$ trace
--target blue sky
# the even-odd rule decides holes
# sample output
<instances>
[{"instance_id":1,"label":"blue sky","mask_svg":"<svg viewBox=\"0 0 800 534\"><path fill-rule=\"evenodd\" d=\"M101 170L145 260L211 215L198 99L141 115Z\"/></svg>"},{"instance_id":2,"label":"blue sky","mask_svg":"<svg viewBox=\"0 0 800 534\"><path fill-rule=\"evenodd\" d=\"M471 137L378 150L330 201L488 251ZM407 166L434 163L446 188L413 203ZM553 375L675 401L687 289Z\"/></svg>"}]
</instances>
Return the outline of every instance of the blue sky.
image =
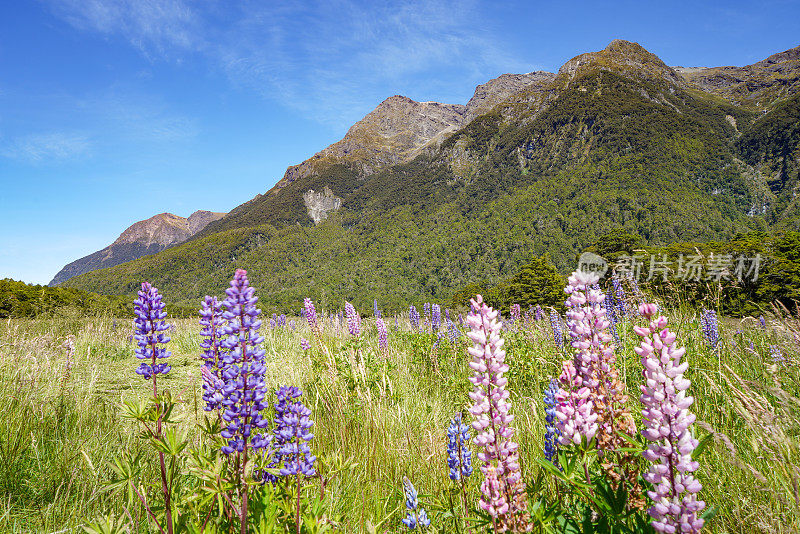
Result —
<instances>
[{"instance_id":1,"label":"blue sky","mask_svg":"<svg viewBox=\"0 0 800 534\"><path fill-rule=\"evenodd\" d=\"M506 72L553 71L576 54L601 49L614 37L636 41L671 65L696 66L745 65L800 44L800 2L524 2L420 1L395 2L334 0L315 2L190 0L25 0L2 3L0 16L0 276L46 284L64 264L109 245L128 225L164 211L186 216L199 208L225 212L271 187L287 169L342 137L349 126L390 95L401 94L417 99L466 104L476 85Z\"/></svg>"}]
</instances>

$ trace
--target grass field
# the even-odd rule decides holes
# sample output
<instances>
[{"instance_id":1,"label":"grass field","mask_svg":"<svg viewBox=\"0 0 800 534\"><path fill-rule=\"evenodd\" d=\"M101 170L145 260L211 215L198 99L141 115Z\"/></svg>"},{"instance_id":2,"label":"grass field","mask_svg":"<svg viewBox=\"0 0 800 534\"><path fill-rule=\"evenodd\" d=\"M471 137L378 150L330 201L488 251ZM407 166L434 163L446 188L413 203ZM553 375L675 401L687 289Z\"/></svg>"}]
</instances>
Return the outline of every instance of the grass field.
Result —
<instances>
[{"instance_id":1,"label":"grass field","mask_svg":"<svg viewBox=\"0 0 800 534\"><path fill-rule=\"evenodd\" d=\"M467 407L469 386L465 335L452 345L445 335L434 352L430 350L436 335L412 333L407 318L401 318L397 331L390 326L388 359L379 355L374 319L364 318L363 332L368 346L363 365L338 351L348 334L326 320L321 342L305 353L300 347L300 337L313 338L304 321L297 319L297 329L262 327L270 388L285 384L300 386L315 422L312 448L320 459L321 472L345 465L326 487L329 516L341 516L340 532L363 532L368 521L380 532L399 532L404 511L401 480L406 474L420 492L420 501L442 533L451 531L437 504L449 482L446 455L446 428L454 412ZM111 473L106 463L122 450L146 450L134 423L120 417L120 404L127 399L149 396L151 385L133 372L139 362L133 357L130 320L105 317L84 318L66 312L49 318L2 321L0 331L0 532L79 532L88 519L109 512L124 516L130 532L153 532L141 507L126 507L124 498L103 488ZM705 532L798 532L800 527L800 324L768 317L765 329L753 318L722 321L718 350L707 347L694 310L665 310L681 344L686 345L698 438L713 432L713 439L700 457L701 498L720 511L707 525ZM556 350L548 320L506 331L511 397L525 479L532 480L540 470L533 458L541 456L544 427L543 390L566 356ZM172 373L161 382L179 404L178 420L194 440L200 439L195 425L203 419L199 366L199 327L195 320L177 320L171 333ZM635 319L620 323L619 367L631 394L631 410L639 420L638 386L641 380L641 363L631 348L639 342L632 330ZM470 499L478 500L480 473L476 470L469 483ZM331 355L343 354L339 365L326 365L322 344ZM778 346L784 360L774 363L769 347ZM141 478L156 479L155 469ZM70 335L75 349L64 347ZM543 491L555 491L551 483Z\"/></svg>"}]
</instances>

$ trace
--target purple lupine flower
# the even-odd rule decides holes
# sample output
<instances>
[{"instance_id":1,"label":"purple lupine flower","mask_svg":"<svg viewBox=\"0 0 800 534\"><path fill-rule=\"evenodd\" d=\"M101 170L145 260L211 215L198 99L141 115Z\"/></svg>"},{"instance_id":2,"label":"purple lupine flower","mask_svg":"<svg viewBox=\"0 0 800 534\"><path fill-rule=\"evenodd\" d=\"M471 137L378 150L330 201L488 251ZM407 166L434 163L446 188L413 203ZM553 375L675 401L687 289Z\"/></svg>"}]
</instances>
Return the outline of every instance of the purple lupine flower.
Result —
<instances>
[{"instance_id":1,"label":"purple lupine flower","mask_svg":"<svg viewBox=\"0 0 800 534\"><path fill-rule=\"evenodd\" d=\"M203 368L208 371L203 373L203 386L204 390L203 399L206 403L204 411L212 411L221 407L222 396L220 375L222 366L221 349L221 344L224 333L224 321L222 317L222 304L216 297L206 296L202 304L199 323L202 327L200 335L202 339L199 346L203 349L202 357L204 361Z\"/></svg>"},{"instance_id":2,"label":"purple lupine flower","mask_svg":"<svg viewBox=\"0 0 800 534\"><path fill-rule=\"evenodd\" d=\"M537 304L535 308L534 315L536 321L538 321L542 320L544 316L544 312L541 307L541 306Z\"/></svg>"},{"instance_id":3,"label":"purple lupine flower","mask_svg":"<svg viewBox=\"0 0 800 534\"><path fill-rule=\"evenodd\" d=\"M517 325L521 318L521 306L518 304L513 304L510 308L510 314L511 324Z\"/></svg>"},{"instance_id":4,"label":"purple lupine flower","mask_svg":"<svg viewBox=\"0 0 800 534\"><path fill-rule=\"evenodd\" d=\"M406 501L407 515L401 522L411 530L415 530L417 526L426 527L430 526L430 521L425 510L419 506L417 494L416 490L408 478L404 476L403 479L404 494Z\"/></svg>"},{"instance_id":5,"label":"purple lupine flower","mask_svg":"<svg viewBox=\"0 0 800 534\"><path fill-rule=\"evenodd\" d=\"M147 282L143 282L134 305L134 336L138 346L135 350L135 355L139 360L146 360L134 371L148 381L152 378L154 396L157 396L156 376L160 374L166 374L171 370L171 366L165 363L155 363L159 360L169 357L172 353L164 347L171 339L163 333L169 329L169 325L164 321L167 315L163 310L165 306L157 289Z\"/></svg>"},{"instance_id":6,"label":"purple lupine flower","mask_svg":"<svg viewBox=\"0 0 800 534\"><path fill-rule=\"evenodd\" d=\"M462 328L464 326L465 322L462 314L459 314L459 324Z\"/></svg>"},{"instance_id":7,"label":"purple lupine flower","mask_svg":"<svg viewBox=\"0 0 800 534\"><path fill-rule=\"evenodd\" d=\"M262 322L258 317L261 312L256 306L257 299L254 295L254 288L250 287L246 270L238 269L226 292L227 297L223 304L225 311L222 316L227 322L224 332L227 336L221 346L227 350L223 357L225 367L222 373L222 378L225 383L223 404L225 408L222 419L228 423L221 435L228 440L228 445L221 448L222 452L227 455L237 452L242 453L248 448L257 449L265 447L270 440L262 434L253 434L254 430L265 428L269 424L259 413L267 407L265 379L264 352L259 346L263 339L258 332Z\"/></svg>"},{"instance_id":8,"label":"purple lupine flower","mask_svg":"<svg viewBox=\"0 0 800 534\"><path fill-rule=\"evenodd\" d=\"M292 331L295 331L296 329L296 323L293 319L289 321L288 326Z\"/></svg>"},{"instance_id":9,"label":"purple lupine flower","mask_svg":"<svg viewBox=\"0 0 800 534\"><path fill-rule=\"evenodd\" d=\"M281 314L278 318L278 326L281 327L285 327L286 325L286 316L285 314Z\"/></svg>"},{"instance_id":10,"label":"purple lupine flower","mask_svg":"<svg viewBox=\"0 0 800 534\"><path fill-rule=\"evenodd\" d=\"M395 316L395 320L393 330L394 331L396 332L399 328L399 323L398 318L399 317Z\"/></svg>"},{"instance_id":11,"label":"purple lupine flower","mask_svg":"<svg viewBox=\"0 0 800 534\"><path fill-rule=\"evenodd\" d=\"M346 301L345 306L345 311L347 318L347 323L349 332L351 336L357 337L360 333L360 317L352 304Z\"/></svg>"},{"instance_id":12,"label":"purple lupine flower","mask_svg":"<svg viewBox=\"0 0 800 534\"><path fill-rule=\"evenodd\" d=\"M373 309L374 317L378 318L382 318L381 312L378 307L377 300L378 299L374 299L373 305Z\"/></svg>"},{"instance_id":13,"label":"purple lupine flower","mask_svg":"<svg viewBox=\"0 0 800 534\"><path fill-rule=\"evenodd\" d=\"M617 325L619 321L617 314L618 309L614 302L613 292L609 289L602 304L606 313L606 317L609 323L609 329L617 345L621 343L617 329Z\"/></svg>"},{"instance_id":14,"label":"purple lupine flower","mask_svg":"<svg viewBox=\"0 0 800 534\"><path fill-rule=\"evenodd\" d=\"M311 452L308 442L314 437L310 430L314 423L309 417L311 412L303 403L297 400L302 394L298 387L291 386L282 386L276 393L278 399L275 405L275 422L273 446L275 450L271 464L274 468L283 465L279 472L280 476L294 476L300 474L307 476L314 476L316 472L314 465L316 458Z\"/></svg>"},{"instance_id":15,"label":"purple lupine flower","mask_svg":"<svg viewBox=\"0 0 800 534\"><path fill-rule=\"evenodd\" d=\"M441 325L441 307L437 304L433 304L431 307L431 328L433 332L438 332Z\"/></svg>"},{"instance_id":16,"label":"purple lupine flower","mask_svg":"<svg viewBox=\"0 0 800 534\"><path fill-rule=\"evenodd\" d=\"M617 308L618 315L621 319L625 319L627 316L626 298L621 279L617 276L612 277L612 284L615 297L614 301Z\"/></svg>"},{"instance_id":17,"label":"purple lupine flower","mask_svg":"<svg viewBox=\"0 0 800 534\"><path fill-rule=\"evenodd\" d=\"M429 319L430 315L430 310L431 308L430 303L426 302L423 305L423 315L426 320Z\"/></svg>"},{"instance_id":18,"label":"purple lupine flower","mask_svg":"<svg viewBox=\"0 0 800 534\"><path fill-rule=\"evenodd\" d=\"M564 342L564 338L561 323L561 319L558 313L553 309L550 314L550 319L552 330L554 343L556 347L559 351L563 350Z\"/></svg>"},{"instance_id":19,"label":"purple lupine flower","mask_svg":"<svg viewBox=\"0 0 800 534\"><path fill-rule=\"evenodd\" d=\"M452 481L459 481L463 478L469 477L473 473L472 462L472 452L468 449L470 437L469 427L462 422L462 414L458 412L451 421L447 431L448 439L448 445L447 449L448 457L449 475Z\"/></svg>"},{"instance_id":20,"label":"purple lupine flower","mask_svg":"<svg viewBox=\"0 0 800 534\"><path fill-rule=\"evenodd\" d=\"M545 408L545 423L544 454L545 458L558 467L558 441L560 438L560 433L556 425L556 409L557 401L556 396L559 390L558 380L551 379L543 397Z\"/></svg>"},{"instance_id":21,"label":"purple lupine flower","mask_svg":"<svg viewBox=\"0 0 800 534\"><path fill-rule=\"evenodd\" d=\"M417 310L414 305L411 305L409 309L409 319L413 329L419 331L419 324L420 316Z\"/></svg>"},{"instance_id":22,"label":"purple lupine flower","mask_svg":"<svg viewBox=\"0 0 800 534\"><path fill-rule=\"evenodd\" d=\"M774 363L782 363L786 360L781 351L778 345L771 345L769 348L770 355Z\"/></svg>"},{"instance_id":23,"label":"purple lupine flower","mask_svg":"<svg viewBox=\"0 0 800 534\"><path fill-rule=\"evenodd\" d=\"M449 308L445 308L445 318L447 321L451 321L450 313L450 309Z\"/></svg>"},{"instance_id":24,"label":"purple lupine flower","mask_svg":"<svg viewBox=\"0 0 800 534\"><path fill-rule=\"evenodd\" d=\"M314 333L318 333L319 328L317 320L317 313L313 301L309 298L304 298L304 309L305 317L308 323L310 328Z\"/></svg>"},{"instance_id":25,"label":"purple lupine flower","mask_svg":"<svg viewBox=\"0 0 800 534\"><path fill-rule=\"evenodd\" d=\"M719 336L718 323L716 311L712 310L704 310L701 316L700 321L702 330L707 342L713 350L717 347L719 340Z\"/></svg>"},{"instance_id":26,"label":"purple lupine flower","mask_svg":"<svg viewBox=\"0 0 800 534\"><path fill-rule=\"evenodd\" d=\"M461 335L461 333L458 328L453 322L448 319L447 322L447 327L449 339L451 344L455 344L458 340Z\"/></svg>"},{"instance_id":27,"label":"purple lupine flower","mask_svg":"<svg viewBox=\"0 0 800 534\"><path fill-rule=\"evenodd\" d=\"M765 319L763 315L762 314L759 318L759 323L762 329L766 329L766 323Z\"/></svg>"},{"instance_id":28,"label":"purple lupine flower","mask_svg":"<svg viewBox=\"0 0 800 534\"><path fill-rule=\"evenodd\" d=\"M277 325L277 314L275 313L273 313L269 323L271 329L275 329Z\"/></svg>"},{"instance_id":29,"label":"purple lupine flower","mask_svg":"<svg viewBox=\"0 0 800 534\"><path fill-rule=\"evenodd\" d=\"M680 362L686 348L676 346L676 335L667 328L667 319L663 315L656 318L657 308L655 304L641 304L638 312L649 321L649 328L634 327L635 332L642 337L641 345L634 350L643 360L645 385L640 386L642 393L640 400L644 406L642 435L651 442L643 455L652 465L643 478L655 487L648 494L654 504L648 511L652 519L652 525L657 532L689 534L700 532L705 520L696 516L706 505L695 496L703 488L693 475L700 465L692 459L692 454L698 444L689 431L696 417L689 409L695 399L686 394L691 382L682 376L689 364Z\"/></svg>"},{"instance_id":30,"label":"purple lupine flower","mask_svg":"<svg viewBox=\"0 0 800 534\"><path fill-rule=\"evenodd\" d=\"M307 339L303 338L300 339L300 344L301 348L303 351L307 351L311 349L311 344Z\"/></svg>"},{"instance_id":31,"label":"purple lupine flower","mask_svg":"<svg viewBox=\"0 0 800 534\"><path fill-rule=\"evenodd\" d=\"M506 387L508 380L502 375L510 369L505 362L506 353L503 348L504 340L500 335L501 325L497 322L498 312L484 303L481 296L477 295L470 303L475 311L469 314L467 321L470 331L466 334L475 344L467 349L472 358L469 366L475 373L469 380L476 388L469 395L474 404L469 410L475 419L472 425L476 432L475 444L482 449L477 455L483 464L480 468L485 478L479 505L502 525L511 526L513 531L528 507L524 484L521 478L517 443L513 441L515 430L512 424L514 417L510 412L511 403L507 400L510 394ZM495 491L495 481L499 491Z\"/></svg>"},{"instance_id":32,"label":"purple lupine flower","mask_svg":"<svg viewBox=\"0 0 800 534\"><path fill-rule=\"evenodd\" d=\"M379 317L376 320L376 326L378 333L378 339L379 349L385 354L388 349L388 338L387 329L383 319Z\"/></svg>"}]
</instances>

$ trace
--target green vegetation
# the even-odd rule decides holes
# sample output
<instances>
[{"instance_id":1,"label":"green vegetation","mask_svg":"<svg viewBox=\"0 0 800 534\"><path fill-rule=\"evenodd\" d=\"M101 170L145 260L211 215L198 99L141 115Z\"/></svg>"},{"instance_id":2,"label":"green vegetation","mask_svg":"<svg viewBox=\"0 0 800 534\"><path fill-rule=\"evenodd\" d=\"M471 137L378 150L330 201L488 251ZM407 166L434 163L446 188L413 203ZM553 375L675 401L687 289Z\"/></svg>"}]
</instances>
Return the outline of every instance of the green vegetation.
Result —
<instances>
[{"instance_id":1,"label":"green vegetation","mask_svg":"<svg viewBox=\"0 0 800 534\"><path fill-rule=\"evenodd\" d=\"M43 314L51 314L68 308L74 310L81 315L93 315L101 312L119 316L131 314L133 308L131 299L124 297L105 296L73 288L61 287L52 287L30 284L10 279L1 279L0 284L0 318L34 317Z\"/></svg>"},{"instance_id":2,"label":"green vegetation","mask_svg":"<svg viewBox=\"0 0 800 534\"><path fill-rule=\"evenodd\" d=\"M132 357L134 347L110 320L54 318L0 321L0 435L0 531L12 533L76 530L90 518L111 512L133 533L155 532L141 506L123 492L105 490L105 484L116 477L108 462L123 451L134 455L148 444L137 437L136 423L121 417L121 402L152 395L147 383L132 372L139 361ZM326 517L338 519L341 532L367 532L368 521L380 531L399 532L404 509L400 482L403 475L412 476L422 503L438 528L453 532L449 515L445 428L453 413L463 407L470 388L464 338L451 346L445 338L432 353L433 335L411 333L405 320L399 331L390 333L388 367L378 358L367 358L364 374L345 360L330 368L320 345L306 353L300 350L299 337L311 338L309 330L265 329L269 387L292 383L303 388L315 421L313 448L325 476L354 461L358 464L334 475L325 488ZM800 329L796 320L772 316L763 330L753 318L722 323L720 348L712 351L704 341L695 312L688 308L666 309L682 343L686 345L698 438L705 443L700 461L701 498L719 510L703 532L739 532L745 523L749 532L788 533L800 529L800 507L792 496L800 468L796 455L800 423L795 407L800 395L800 349L792 338ZM554 347L548 321L506 333L513 406L525 478L533 484L539 473L545 420L541 394L563 357ZM184 320L170 333L173 371L163 382L178 405L173 416L195 447L203 417L199 372L199 327L194 320ZM620 325L619 365L637 418L641 364L631 348L638 342L630 321ZM327 322L322 344L335 355L344 340ZM364 319L365 347L378 347L373 321ZM159 489L145 482L139 488L156 504ZM535 493L555 499L555 487L548 482ZM470 501L478 497L477 475L467 485ZM786 362L772 363L771 346L779 347ZM155 471L144 470L138 480L159 480ZM74 336L74 352L63 346L68 336Z\"/></svg>"}]
</instances>

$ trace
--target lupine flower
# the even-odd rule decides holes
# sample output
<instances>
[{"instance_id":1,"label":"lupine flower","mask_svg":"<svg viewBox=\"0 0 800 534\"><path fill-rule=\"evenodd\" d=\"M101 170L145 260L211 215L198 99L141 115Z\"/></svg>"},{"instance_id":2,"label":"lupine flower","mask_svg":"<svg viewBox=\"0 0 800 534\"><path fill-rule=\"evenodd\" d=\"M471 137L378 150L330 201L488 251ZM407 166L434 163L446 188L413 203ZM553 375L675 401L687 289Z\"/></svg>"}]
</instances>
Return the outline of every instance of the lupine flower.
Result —
<instances>
[{"instance_id":1,"label":"lupine flower","mask_svg":"<svg viewBox=\"0 0 800 534\"><path fill-rule=\"evenodd\" d=\"M271 318L270 321L270 327L271 329L275 329L277 325L277 317L276 313L273 313Z\"/></svg>"},{"instance_id":2,"label":"lupine flower","mask_svg":"<svg viewBox=\"0 0 800 534\"><path fill-rule=\"evenodd\" d=\"M359 315L352 304L346 301L345 306L345 311L347 318L347 324L350 335L354 337L360 335L360 319Z\"/></svg>"},{"instance_id":3,"label":"lupine flower","mask_svg":"<svg viewBox=\"0 0 800 534\"><path fill-rule=\"evenodd\" d=\"M783 356L779 346L775 345L771 345L769 349L771 357L774 363L780 363L785 362L785 357Z\"/></svg>"},{"instance_id":4,"label":"lupine flower","mask_svg":"<svg viewBox=\"0 0 800 534\"><path fill-rule=\"evenodd\" d=\"M225 408L222 418L229 424L220 434L228 440L228 445L221 448L222 453L242 452L249 446L254 449L265 448L269 440L260 434L253 434L254 430L266 428L268 422L259 413L268 406L265 400L266 388L264 381L264 351L258 347L264 339L257 333L262 323L258 317L261 312L256 307L257 298L249 285L246 270L238 269L226 292L227 297L223 304L225 311L222 316L228 323L224 330L227 337L221 346L227 350L224 355L225 368L221 376L225 383L223 404Z\"/></svg>"},{"instance_id":5,"label":"lupine flower","mask_svg":"<svg viewBox=\"0 0 800 534\"><path fill-rule=\"evenodd\" d=\"M296 324L295 320L290 320L288 324L288 327L293 331L297 330L296 329Z\"/></svg>"},{"instance_id":6,"label":"lupine flower","mask_svg":"<svg viewBox=\"0 0 800 534\"><path fill-rule=\"evenodd\" d=\"M203 367L207 372L203 372L203 385L204 389L203 400L207 403L203 410L210 411L219 408L222 398L220 371L222 362L220 352L222 339L224 335L222 313L222 303L215 297L205 296L200 312L201 338L200 346L203 350L202 357L204 361Z\"/></svg>"},{"instance_id":7,"label":"lupine flower","mask_svg":"<svg viewBox=\"0 0 800 534\"><path fill-rule=\"evenodd\" d=\"M309 298L304 298L304 314L307 321L312 332L317 333L319 332L319 327L318 323L317 314L313 301Z\"/></svg>"},{"instance_id":8,"label":"lupine flower","mask_svg":"<svg viewBox=\"0 0 800 534\"><path fill-rule=\"evenodd\" d=\"M537 304L535 308L534 315L536 321L540 321L543 317L544 313L540 305Z\"/></svg>"},{"instance_id":9,"label":"lupine flower","mask_svg":"<svg viewBox=\"0 0 800 534\"><path fill-rule=\"evenodd\" d=\"M612 285L614 290L615 298L615 303L618 312L618 316L622 319L626 318L628 314L626 304L626 297L624 289L620 278L615 275L612 279Z\"/></svg>"},{"instance_id":10,"label":"lupine flower","mask_svg":"<svg viewBox=\"0 0 800 534\"><path fill-rule=\"evenodd\" d=\"M286 316L285 314L281 314L278 318L278 326L283 327L287 326L286 325Z\"/></svg>"},{"instance_id":11,"label":"lupine flower","mask_svg":"<svg viewBox=\"0 0 800 534\"><path fill-rule=\"evenodd\" d=\"M165 363L156 363L156 361L170 356L171 352L164 347L171 339L163 333L170 328L164 321L167 315L163 310L165 306L157 289L147 282L143 282L134 305L134 336L138 346L135 350L135 355L139 360L146 360L141 363L135 372L147 380L153 379L154 397L157 393L156 384L156 375L161 374L166 374L171 370L171 366Z\"/></svg>"},{"instance_id":12,"label":"lupine flower","mask_svg":"<svg viewBox=\"0 0 800 534\"><path fill-rule=\"evenodd\" d=\"M594 410L589 388L583 385L583 380L578 374L572 362L568 360L562 363L562 373L559 378L561 387L556 395L557 406L556 410L557 422L556 427L560 434L559 441L562 445L568 446L572 444L579 444L583 441L590 442L597 432L598 427L597 422L598 415Z\"/></svg>"},{"instance_id":13,"label":"lupine flower","mask_svg":"<svg viewBox=\"0 0 800 534\"><path fill-rule=\"evenodd\" d=\"M307 351L311 349L311 345L310 341L304 338L300 338L300 344L303 351Z\"/></svg>"},{"instance_id":14,"label":"lupine flower","mask_svg":"<svg viewBox=\"0 0 800 534\"><path fill-rule=\"evenodd\" d=\"M409 319L412 326L414 330L419 330L419 324L420 316L417 310L414 305L411 305L409 309Z\"/></svg>"},{"instance_id":15,"label":"lupine flower","mask_svg":"<svg viewBox=\"0 0 800 534\"><path fill-rule=\"evenodd\" d=\"M557 403L556 396L559 390L558 381L552 378L548 387L544 393L545 415L545 422L544 457L558 467L557 453L558 455L558 441L560 438L560 433L556 425L556 408Z\"/></svg>"},{"instance_id":16,"label":"lupine flower","mask_svg":"<svg viewBox=\"0 0 800 534\"><path fill-rule=\"evenodd\" d=\"M431 306L430 308L430 303L426 302L423 305L423 315L427 321L427 318L428 320L430 316L430 312Z\"/></svg>"},{"instance_id":17,"label":"lupine flower","mask_svg":"<svg viewBox=\"0 0 800 534\"><path fill-rule=\"evenodd\" d=\"M655 317L658 308L653 304L644 304L639 307L639 313L650 321L648 328L634 327L635 332L642 337L641 345L634 350L641 356L644 369L645 385L641 386L642 395L640 399L644 407L642 411L644 428L641 433L650 443L643 456L653 464L643 478L654 486L654 491L647 491L654 504L648 511L653 520L651 524L657 532L687 534L700 532L705 520L696 516L706 505L696 497L702 486L692 475L699 467L698 462L692 460L692 454L699 442L691 436L690 428L696 418L689 409L694 399L686 394L691 382L682 376L689 364L680 362L686 348L676 346L676 335L667 328L667 319L663 316Z\"/></svg>"},{"instance_id":18,"label":"lupine flower","mask_svg":"<svg viewBox=\"0 0 800 534\"><path fill-rule=\"evenodd\" d=\"M564 341L563 333L561 325L561 320L559 314L553 309L550 314L550 319L553 335L554 342L557 349L562 350L563 349Z\"/></svg>"},{"instance_id":19,"label":"lupine flower","mask_svg":"<svg viewBox=\"0 0 800 534\"><path fill-rule=\"evenodd\" d=\"M524 483L521 478L517 443L513 441L515 430L512 424L514 416L510 413L509 392L506 388L508 379L503 376L509 368L505 361L506 352L503 348L504 340L500 335L501 325L497 322L498 312L484 303L481 295L471 300L472 311L466 321L471 330L466 334L475 344L467 349L472 358L469 365L475 374L469 379L476 389L469 394L474 404L469 410L475 419L472 425L476 431L475 444L481 449L477 457L484 463L480 468L485 478L479 505L505 528L518 531L517 526L529 522L526 516L527 502Z\"/></svg>"},{"instance_id":20,"label":"lupine flower","mask_svg":"<svg viewBox=\"0 0 800 534\"><path fill-rule=\"evenodd\" d=\"M618 309L614 302L613 292L609 289L603 302L603 307L606 313L606 317L609 323L609 329L617 345L621 343L617 329L617 325L619 321L617 314Z\"/></svg>"},{"instance_id":21,"label":"lupine flower","mask_svg":"<svg viewBox=\"0 0 800 534\"><path fill-rule=\"evenodd\" d=\"M433 304L431 307L431 328L434 332L438 331L441 325L441 310L439 304Z\"/></svg>"},{"instance_id":22,"label":"lupine flower","mask_svg":"<svg viewBox=\"0 0 800 534\"><path fill-rule=\"evenodd\" d=\"M446 308L445 311L445 318L447 321L451 321L450 313L450 309L448 308Z\"/></svg>"},{"instance_id":23,"label":"lupine flower","mask_svg":"<svg viewBox=\"0 0 800 534\"><path fill-rule=\"evenodd\" d=\"M451 344L455 344L461 335L461 333L456 325L451 321L447 319L447 326L449 339Z\"/></svg>"},{"instance_id":24,"label":"lupine flower","mask_svg":"<svg viewBox=\"0 0 800 534\"><path fill-rule=\"evenodd\" d=\"M701 327L707 342L712 349L716 348L719 341L719 334L717 316L715 310L704 310L700 319Z\"/></svg>"},{"instance_id":25,"label":"lupine flower","mask_svg":"<svg viewBox=\"0 0 800 534\"><path fill-rule=\"evenodd\" d=\"M510 308L510 313L511 323L516 325L520 321L521 315L521 306L518 304L513 304Z\"/></svg>"},{"instance_id":26,"label":"lupine flower","mask_svg":"<svg viewBox=\"0 0 800 534\"><path fill-rule=\"evenodd\" d=\"M468 447L470 438L469 427L463 423L461 414L460 412L455 414L448 428L448 449L447 447L448 457L449 475L452 481L457 481L469 477L473 471L472 464L472 454Z\"/></svg>"},{"instance_id":27,"label":"lupine flower","mask_svg":"<svg viewBox=\"0 0 800 534\"><path fill-rule=\"evenodd\" d=\"M393 330L394 331L396 332L399 328L399 322L397 316L395 316L395 320Z\"/></svg>"},{"instance_id":28,"label":"lupine flower","mask_svg":"<svg viewBox=\"0 0 800 534\"><path fill-rule=\"evenodd\" d=\"M388 338L387 329L383 319L379 317L376 320L376 326L378 333L378 339L379 349L385 354L388 349Z\"/></svg>"},{"instance_id":29,"label":"lupine flower","mask_svg":"<svg viewBox=\"0 0 800 534\"><path fill-rule=\"evenodd\" d=\"M382 318L381 312L378 307L377 300L378 299L374 299L373 306L374 317L378 318Z\"/></svg>"},{"instance_id":30,"label":"lupine flower","mask_svg":"<svg viewBox=\"0 0 800 534\"><path fill-rule=\"evenodd\" d=\"M302 394L299 388L291 386L282 386L276 393L278 399L275 408L275 422L273 446L275 450L273 459L274 467L278 467L283 464L279 472L280 476L292 476L300 474L311 477L316 474L314 466L316 458L311 452L308 443L314 437L309 430L314 424L309 417L311 413L298 399Z\"/></svg>"},{"instance_id":31,"label":"lupine flower","mask_svg":"<svg viewBox=\"0 0 800 534\"><path fill-rule=\"evenodd\" d=\"M763 315L762 314L759 318L759 323L762 329L766 329L766 323L765 319Z\"/></svg>"},{"instance_id":32,"label":"lupine flower","mask_svg":"<svg viewBox=\"0 0 800 534\"><path fill-rule=\"evenodd\" d=\"M408 478L404 476L403 479L404 495L406 499L407 516L401 522L411 530L416 529L418 525L422 527L429 527L430 521L425 510L419 506L417 494L416 490Z\"/></svg>"}]
</instances>

